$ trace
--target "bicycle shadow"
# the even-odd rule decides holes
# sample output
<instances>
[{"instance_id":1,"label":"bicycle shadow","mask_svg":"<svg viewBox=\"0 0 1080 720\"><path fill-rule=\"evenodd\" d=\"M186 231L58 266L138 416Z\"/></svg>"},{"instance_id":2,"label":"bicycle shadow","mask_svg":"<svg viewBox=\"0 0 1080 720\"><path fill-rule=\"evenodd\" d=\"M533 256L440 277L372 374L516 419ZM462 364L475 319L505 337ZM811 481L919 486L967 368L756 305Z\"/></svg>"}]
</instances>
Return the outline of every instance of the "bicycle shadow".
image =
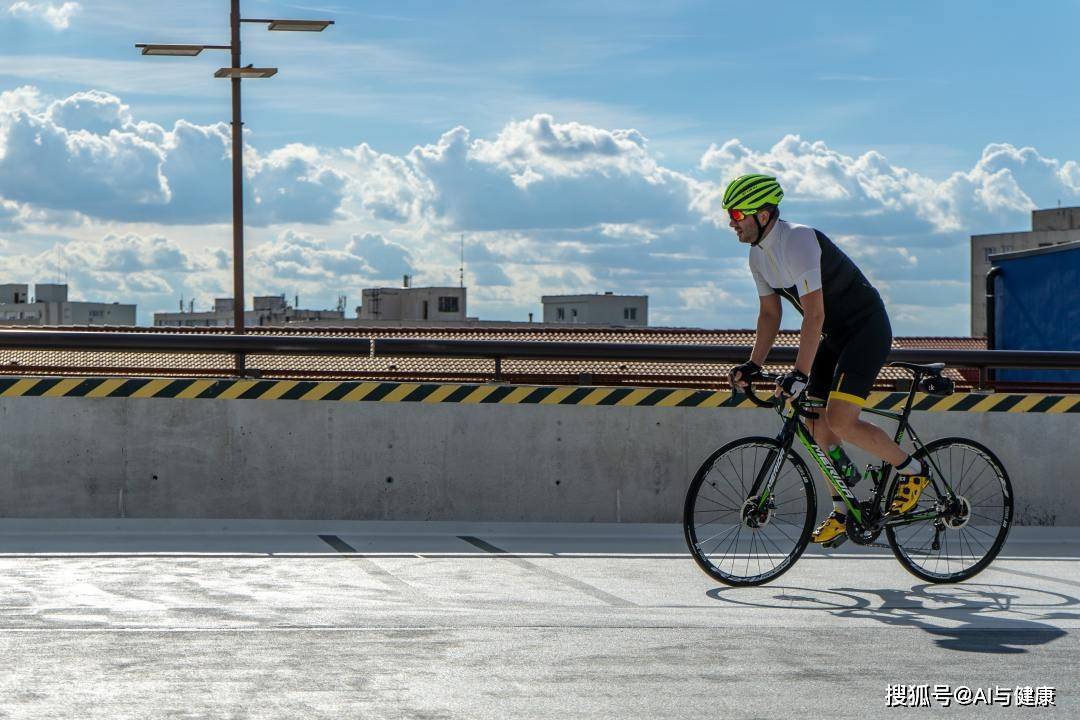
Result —
<instances>
[{"instance_id":1,"label":"bicycle shadow","mask_svg":"<svg viewBox=\"0 0 1080 720\"><path fill-rule=\"evenodd\" d=\"M819 609L839 618L868 618L886 625L919 629L936 638L935 643L939 648L963 652L994 654L1020 654L1029 652L1028 647L1044 645L1067 636L1069 632L1047 621L1080 619L1080 613L1063 609L1080 607L1080 599L1063 593L1020 586L985 585L962 585L950 586L923 584L912 586L909 590L836 588L826 590L788 587L772 587L767 590L776 591L769 600L737 599L737 595L747 590L738 588L716 588L705 593L710 597L721 602L779 609Z\"/></svg>"}]
</instances>

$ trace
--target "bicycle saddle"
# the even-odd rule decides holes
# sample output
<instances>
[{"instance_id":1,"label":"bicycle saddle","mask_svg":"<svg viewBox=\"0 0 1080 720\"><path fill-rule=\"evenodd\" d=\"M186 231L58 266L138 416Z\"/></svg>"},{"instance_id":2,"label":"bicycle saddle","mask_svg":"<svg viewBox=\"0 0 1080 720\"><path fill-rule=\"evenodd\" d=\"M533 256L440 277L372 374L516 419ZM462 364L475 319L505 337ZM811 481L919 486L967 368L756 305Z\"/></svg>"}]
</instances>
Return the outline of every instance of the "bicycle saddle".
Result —
<instances>
[{"instance_id":1,"label":"bicycle saddle","mask_svg":"<svg viewBox=\"0 0 1080 720\"><path fill-rule=\"evenodd\" d=\"M946 363L919 364L903 362L891 362L889 367L895 367L904 368L916 373L925 374L931 374L938 375L946 367Z\"/></svg>"}]
</instances>

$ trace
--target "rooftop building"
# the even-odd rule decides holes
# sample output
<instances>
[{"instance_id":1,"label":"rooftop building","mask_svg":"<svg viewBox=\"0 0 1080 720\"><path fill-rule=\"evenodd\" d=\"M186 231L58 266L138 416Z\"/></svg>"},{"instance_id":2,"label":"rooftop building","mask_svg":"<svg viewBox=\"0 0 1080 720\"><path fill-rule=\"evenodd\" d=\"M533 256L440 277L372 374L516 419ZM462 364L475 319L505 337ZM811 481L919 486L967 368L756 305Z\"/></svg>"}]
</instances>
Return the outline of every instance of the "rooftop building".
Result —
<instances>
[{"instance_id":1,"label":"rooftop building","mask_svg":"<svg viewBox=\"0 0 1080 720\"><path fill-rule=\"evenodd\" d=\"M29 296L29 284L2 284L0 288L0 325L38 326L89 325L130 326L136 325L136 305L130 304L72 301L68 300L68 284L35 284L33 297Z\"/></svg>"},{"instance_id":2,"label":"rooftop building","mask_svg":"<svg viewBox=\"0 0 1080 720\"><path fill-rule=\"evenodd\" d=\"M283 294L273 296L255 296L253 303L253 309L244 313L244 327L279 326L297 322L331 320L344 320L343 301L337 310L316 310L298 309L288 305ZM233 298L217 298L214 303L214 310L205 312L183 311L172 313L154 313L154 327L234 327Z\"/></svg>"},{"instance_id":3,"label":"rooftop building","mask_svg":"<svg viewBox=\"0 0 1080 720\"><path fill-rule=\"evenodd\" d=\"M466 321L466 307L467 293L464 287L410 287L408 277L404 288L372 288L362 290L362 305L357 308L358 319L362 321Z\"/></svg>"},{"instance_id":4,"label":"rooftop building","mask_svg":"<svg viewBox=\"0 0 1080 720\"><path fill-rule=\"evenodd\" d=\"M648 296L626 295L616 295L610 291L602 294L568 295L542 296L543 314L543 323L558 323L636 327L646 327L648 323Z\"/></svg>"}]
</instances>

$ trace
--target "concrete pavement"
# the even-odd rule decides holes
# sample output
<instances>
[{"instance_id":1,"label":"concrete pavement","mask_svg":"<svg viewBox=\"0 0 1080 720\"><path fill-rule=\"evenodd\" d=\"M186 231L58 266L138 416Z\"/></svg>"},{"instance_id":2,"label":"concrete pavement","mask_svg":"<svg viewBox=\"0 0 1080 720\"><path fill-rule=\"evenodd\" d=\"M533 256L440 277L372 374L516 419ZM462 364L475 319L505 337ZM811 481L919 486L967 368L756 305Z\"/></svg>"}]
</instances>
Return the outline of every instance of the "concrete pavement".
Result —
<instances>
[{"instance_id":1,"label":"concrete pavement","mask_svg":"<svg viewBox=\"0 0 1080 720\"><path fill-rule=\"evenodd\" d=\"M676 525L262 521L64 521L0 520L0 717L27 718L431 718L892 717L915 711L885 706L889 684L983 687L1053 686L1056 708L938 707L931 712L949 717L1076 717L1080 712L1075 669L1080 662L1080 528L1015 528L997 564L969 582L953 586L930 586L906 573L886 550L853 548L831 556L813 550L774 585L751 589L720 588L690 561Z\"/></svg>"}]
</instances>

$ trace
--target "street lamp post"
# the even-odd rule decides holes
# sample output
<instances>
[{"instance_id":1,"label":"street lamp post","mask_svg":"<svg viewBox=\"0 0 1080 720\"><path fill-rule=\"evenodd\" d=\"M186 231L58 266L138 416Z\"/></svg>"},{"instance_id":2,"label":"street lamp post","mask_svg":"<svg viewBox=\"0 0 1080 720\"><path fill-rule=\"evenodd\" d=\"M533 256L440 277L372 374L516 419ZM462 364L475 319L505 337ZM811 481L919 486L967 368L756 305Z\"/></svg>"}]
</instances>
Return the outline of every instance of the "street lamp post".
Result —
<instances>
[{"instance_id":1,"label":"street lamp post","mask_svg":"<svg viewBox=\"0 0 1080 720\"><path fill-rule=\"evenodd\" d=\"M233 250L233 290L234 334L244 334L244 219L243 196L243 128L241 108L241 84L243 79L259 79L271 77L277 73L277 68L244 67L241 62L241 23L266 24L269 31L321 32L335 22L330 20L247 19L240 16L240 0L231 0L230 26L231 38L229 45L187 45L138 43L135 47L141 49L143 55L156 56L197 56L204 50L231 50L231 66L217 70L214 77L231 79L232 90L232 124ZM236 353L236 371L239 376L245 374L245 357L243 353Z\"/></svg>"}]
</instances>

